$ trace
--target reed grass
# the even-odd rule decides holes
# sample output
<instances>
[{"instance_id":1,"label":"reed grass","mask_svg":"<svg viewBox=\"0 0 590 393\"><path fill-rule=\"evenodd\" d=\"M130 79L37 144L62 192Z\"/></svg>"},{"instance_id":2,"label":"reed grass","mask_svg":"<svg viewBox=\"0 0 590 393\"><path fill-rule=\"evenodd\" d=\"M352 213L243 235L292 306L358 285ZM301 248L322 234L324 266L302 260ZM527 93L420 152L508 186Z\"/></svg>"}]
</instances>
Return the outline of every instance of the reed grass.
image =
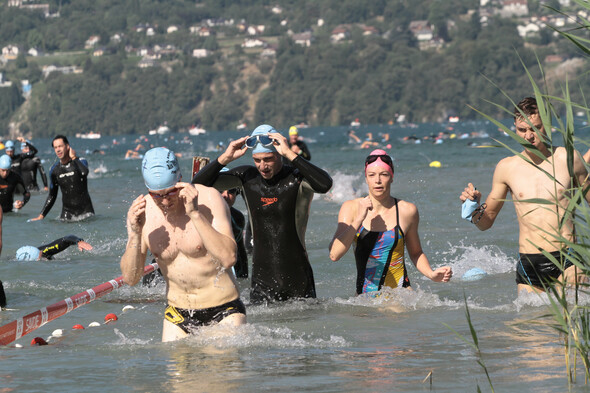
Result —
<instances>
[{"instance_id":1,"label":"reed grass","mask_svg":"<svg viewBox=\"0 0 590 393\"><path fill-rule=\"evenodd\" d=\"M554 184L554 195L558 195L557 191L562 185L566 190L566 204L565 208L555 200L532 199L518 202L538 204L541 208L550 210L563 215L553 232L545 231L545 235L564 245L558 259L546 252L542 252L562 271L561 280L545 287L549 304L547 313L538 317L532 322L550 326L558 333L563 349L566 377L570 388L577 383L577 372L583 369L585 385L590 381L590 308L582 299L581 295L590 296L590 286L585 278L590 277L590 208L585 201L585 196L590 189L589 176L584 184L578 184L573 174L573 162L583 156L576 149L576 145L590 146L590 141L579 138L575 135L575 113L582 112L590 124L590 109L584 97L582 103L573 102L570 93L570 84L567 79L556 94L551 91L544 78L542 85L536 82L527 68L522 64L528 76L539 108L539 113L546 131L545 144L552 147L557 137L561 137L567 156L567 164L570 175L570 184L560 185L555 177L555 169L543 171ZM586 55L590 55L590 39L585 37L590 31L590 21L583 19L578 15L572 17L558 10L547 7L576 21L578 27L565 31L555 30L581 50ZM494 391L489 371L483 361L478 339L472 323L467 302L465 301L466 317L471 334L471 342L448 326L456 334L475 349L478 359L478 363L484 371L492 391ZM495 119L473 108L484 117L496 125L524 148L541 158L547 160L541 153L510 129ZM575 282L568 285L563 273L566 260L572 261L581 275L575 275ZM560 235L563 225L573 225L574 241ZM491 103L512 116L516 103L505 94L511 105L506 107ZM500 140L496 142L524 160L532 163L529 159ZM590 11L590 4L585 0L572 0L580 7ZM537 62L543 76L541 61ZM590 170L589 165L585 163L586 169ZM580 96L585 97L582 90Z\"/></svg>"}]
</instances>

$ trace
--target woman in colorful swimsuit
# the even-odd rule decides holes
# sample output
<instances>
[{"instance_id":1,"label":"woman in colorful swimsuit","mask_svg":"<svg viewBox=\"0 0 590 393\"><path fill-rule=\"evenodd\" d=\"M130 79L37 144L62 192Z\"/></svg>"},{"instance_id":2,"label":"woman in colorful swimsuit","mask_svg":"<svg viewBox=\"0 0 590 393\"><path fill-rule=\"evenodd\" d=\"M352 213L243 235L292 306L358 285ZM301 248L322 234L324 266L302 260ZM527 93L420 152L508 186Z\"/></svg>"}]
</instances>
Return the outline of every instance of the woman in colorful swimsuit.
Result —
<instances>
[{"instance_id":1,"label":"woman in colorful swimsuit","mask_svg":"<svg viewBox=\"0 0 590 393\"><path fill-rule=\"evenodd\" d=\"M394 170L392 160L384 150L376 149L365 160L365 178L370 193L367 197L346 201L342 206L339 213L337 230L330 245L330 258L334 261L339 260L348 250L353 243L357 268L356 294L378 291L384 286L394 288L411 286L404 260L404 246L415 266L423 275L436 282L448 282L452 275L452 269L447 266L432 269L428 260L422 249L418 233L419 215L415 204L392 197L390 193Z\"/></svg>"}]
</instances>

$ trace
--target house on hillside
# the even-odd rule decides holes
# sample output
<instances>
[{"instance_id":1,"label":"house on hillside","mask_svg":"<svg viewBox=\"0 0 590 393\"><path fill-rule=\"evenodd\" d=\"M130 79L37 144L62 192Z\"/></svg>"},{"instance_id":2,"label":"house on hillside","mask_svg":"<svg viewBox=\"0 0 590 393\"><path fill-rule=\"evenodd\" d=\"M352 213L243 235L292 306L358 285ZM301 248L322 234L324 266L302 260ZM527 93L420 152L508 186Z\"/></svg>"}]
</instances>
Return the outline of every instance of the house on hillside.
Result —
<instances>
[{"instance_id":1,"label":"house on hillside","mask_svg":"<svg viewBox=\"0 0 590 393\"><path fill-rule=\"evenodd\" d=\"M15 45L10 45L10 44L2 48L2 55L5 60L15 60L18 56L19 52L19 48Z\"/></svg>"},{"instance_id":2,"label":"house on hillside","mask_svg":"<svg viewBox=\"0 0 590 393\"><path fill-rule=\"evenodd\" d=\"M541 28L537 24L532 22L525 23L527 24L517 26L517 30L520 37L525 38L530 36L537 35L540 31Z\"/></svg>"},{"instance_id":3,"label":"house on hillside","mask_svg":"<svg viewBox=\"0 0 590 393\"><path fill-rule=\"evenodd\" d=\"M100 42L100 36L96 35L92 35L86 40L85 45L85 49L90 49Z\"/></svg>"},{"instance_id":4,"label":"house on hillside","mask_svg":"<svg viewBox=\"0 0 590 393\"><path fill-rule=\"evenodd\" d=\"M58 67L54 65L47 65L42 67L42 73L45 79L48 75L54 72L59 72L63 74L79 74L83 73L83 69L80 67L72 66L68 66Z\"/></svg>"},{"instance_id":5,"label":"house on hillside","mask_svg":"<svg viewBox=\"0 0 590 393\"><path fill-rule=\"evenodd\" d=\"M310 32L304 32L302 33L294 34L290 37L293 39L294 43L304 47L310 47L313 39L312 33Z\"/></svg>"},{"instance_id":6,"label":"house on hillside","mask_svg":"<svg viewBox=\"0 0 590 393\"><path fill-rule=\"evenodd\" d=\"M92 54L95 57L99 57L104 55L105 53L105 48L103 47L98 47L100 48L95 48Z\"/></svg>"},{"instance_id":7,"label":"house on hillside","mask_svg":"<svg viewBox=\"0 0 590 393\"><path fill-rule=\"evenodd\" d=\"M27 52L28 55L32 57L37 57L42 55L42 52L36 48L30 48Z\"/></svg>"},{"instance_id":8,"label":"house on hillside","mask_svg":"<svg viewBox=\"0 0 590 393\"><path fill-rule=\"evenodd\" d=\"M252 38L248 38L244 40L244 41L241 45L242 48L249 48L264 47L268 44L265 41L257 38L253 39Z\"/></svg>"},{"instance_id":9,"label":"house on hillside","mask_svg":"<svg viewBox=\"0 0 590 393\"><path fill-rule=\"evenodd\" d=\"M142 58L138 63L138 67L143 69L144 68L153 67L156 65L156 61L154 59L148 58Z\"/></svg>"},{"instance_id":10,"label":"house on hillside","mask_svg":"<svg viewBox=\"0 0 590 393\"><path fill-rule=\"evenodd\" d=\"M188 29L191 34L195 34L201 37L207 37L211 36L213 32L211 28L206 26L192 26Z\"/></svg>"},{"instance_id":11,"label":"house on hillside","mask_svg":"<svg viewBox=\"0 0 590 393\"><path fill-rule=\"evenodd\" d=\"M178 31L179 30L177 26L173 25L172 25L168 27L166 31L167 31L167 34L170 34Z\"/></svg>"},{"instance_id":12,"label":"house on hillside","mask_svg":"<svg viewBox=\"0 0 590 393\"><path fill-rule=\"evenodd\" d=\"M429 24L427 20L414 20L416 21L411 21L409 25L409 29L414 36L418 41L429 41L433 39L434 35L431 25Z\"/></svg>"},{"instance_id":13,"label":"house on hillside","mask_svg":"<svg viewBox=\"0 0 590 393\"><path fill-rule=\"evenodd\" d=\"M252 36L257 35L263 34L265 30L265 25L259 25L253 26L255 25L251 25L246 28L247 34L248 34Z\"/></svg>"},{"instance_id":14,"label":"house on hillside","mask_svg":"<svg viewBox=\"0 0 590 393\"><path fill-rule=\"evenodd\" d=\"M203 58L208 57L211 53L212 52L206 49L193 49L192 54L193 57L198 58Z\"/></svg>"},{"instance_id":15,"label":"house on hillside","mask_svg":"<svg viewBox=\"0 0 590 393\"><path fill-rule=\"evenodd\" d=\"M270 46L266 48L261 52L260 57L265 58L271 58L276 57L276 48Z\"/></svg>"},{"instance_id":16,"label":"house on hillside","mask_svg":"<svg viewBox=\"0 0 590 393\"><path fill-rule=\"evenodd\" d=\"M333 29L330 36L330 40L332 43L336 43L341 42L345 40L348 40L350 36L350 27L346 25L339 25Z\"/></svg>"},{"instance_id":17,"label":"house on hillside","mask_svg":"<svg viewBox=\"0 0 590 393\"><path fill-rule=\"evenodd\" d=\"M362 34L365 36L370 36L379 35L379 30L373 26L369 26L362 24L359 25L359 26L362 31Z\"/></svg>"},{"instance_id":18,"label":"house on hillside","mask_svg":"<svg viewBox=\"0 0 590 393\"><path fill-rule=\"evenodd\" d=\"M527 0L502 0L502 7L499 12L499 15L505 18L514 17L520 17L528 15L529 11L528 10L528 5Z\"/></svg>"}]
</instances>

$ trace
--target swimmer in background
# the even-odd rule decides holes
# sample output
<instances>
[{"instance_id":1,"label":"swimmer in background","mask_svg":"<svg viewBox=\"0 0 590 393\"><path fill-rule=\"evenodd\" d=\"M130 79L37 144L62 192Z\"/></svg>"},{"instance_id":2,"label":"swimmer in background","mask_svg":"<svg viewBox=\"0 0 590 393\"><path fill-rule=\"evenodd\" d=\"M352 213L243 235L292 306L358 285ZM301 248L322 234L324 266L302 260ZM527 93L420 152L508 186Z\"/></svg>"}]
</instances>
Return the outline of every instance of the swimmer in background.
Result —
<instances>
[{"instance_id":1,"label":"swimmer in background","mask_svg":"<svg viewBox=\"0 0 590 393\"><path fill-rule=\"evenodd\" d=\"M92 250L92 246L81 238L74 235L68 235L55 240L47 244L38 247L32 246L21 246L16 252L16 259L20 261L35 261L43 259L46 260L52 260L53 256L65 250L72 245L76 245L80 251L87 251Z\"/></svg>"},{"instance_id":2,"label":"swimmer in background","mask_svg":"<svg viewBox=\"0 0 590 393\"><path fill-rule=\"evenodd\" d=\"M362 148L360 149L367 149L372 147L376 147L378 146L378 142L373 141L373 136L371 132L368 132L366 137L365 141L363 141L360 147Z\"/></svg>"},{"instance_id":3,"label":"swimmer in background","mask_svg":"<svg viewBox=\"0 0 590 393\"><path fill-rule=\"evenodd\" d=\"M30 194L28 190L27 191L21 177L11 169L11 159L7 154L0 156L0 204L4 213L13 211L13 209L17 211L23 207L30 200ZM17 188L23 189L23 200L14 200L14 194Z\"/></svg>"},{"instance_id":4,"label":"swimmer in background","mask_svg":"<svg viewBox=\"0 0 590 393\"><path fill-rule=\"evenodd\" d=\"M248 278L248 255L245 247L245 243L243 234L246 223L244 215L237 209L233 207L236 198L239 193L239 188L233 188L228 190L224 190L221 195L228 205L230 209L230 213L232 226L232 229L237 246L237 259L234 268L235 274L237 278ZM222 171L227 171L227 168L223 168Z\"/></svg>"},{"instance_id":5,"label":"swimmer in background","mask_svg":"<svg viewBox=\"0 0 590 393\"><path fill-rule=\"evenodd\" d=\"M435 282L448 282L452 276L452 270L448 265L432 270L428 259L422 249L418 232L419 216L417 208L414 204L391 196L391 187L394 176L394 167L390 156L384 150L376 149L365 160L365 178L369 192L369 196L344 202L339 212L337 228L329 248L330 260L337 261L342 258L353 244L357 269L356 294L379 291L384 286L393 288L402 287L410 287L410 283L404 257L404 247L417 269L425 276Z\"/></svg>"},{"instance_id":6,"label":"swimmer in background","mask_svg":"<svg viewBox=\"0 0 590 393\"><path fill-rule=\"evenodd\" d=\"M60 217L62 221L86 218L95 214L88 190L87 178L89 173L88 162L84 159L77 157L74 149L70 147L67 137L58 134L52 141L52 145L58 160L50 169L50 186L49 193L41 213L36 218L32 218L31 221L35 221L44 219L51 209L56 201L58 193L58 189L61 189L62 195L62 211Z\"/></svg>"},{"instance_id":7,"label":"swimmer in background","mask_svg":"<svg viewBox=\"0 0 590 393\"><path fill-rule=\"evenodd\" d=\"M360 138L356 135L354 130L349 130L347 134L349 141L350 144L360 144L361 142Z\"/></svg>"},{"instance_id":8,"label":"swimmer in background","mask_svg":"<svg viewBox=\"0 0 590 393\"><path fill-rule=\"evenodd\" d=\"M42 180L44 187L44 191L48 191L48 183L46 174L41 162L40 158L36 156L37 150L27 141L21 143L21 155L22 159L20 167L21 167L21 176L26 188L31 191L39 191L39 187L37 183L37 170L41 175Z\"/></svg>"},{"instance_id":9,"label":"swimmer in background","mask_svg":"<svg viewBox=\"0 0 590 393\"><path fill-rule=\"evenodd\" d=\"M289 130L289 135L288 144L291 150L297 154L301 156L307 160L311 160L311 154L307 145L303 140L303 138L299 136L298 128L292 125Z\"/></svg>"}]
</instances>

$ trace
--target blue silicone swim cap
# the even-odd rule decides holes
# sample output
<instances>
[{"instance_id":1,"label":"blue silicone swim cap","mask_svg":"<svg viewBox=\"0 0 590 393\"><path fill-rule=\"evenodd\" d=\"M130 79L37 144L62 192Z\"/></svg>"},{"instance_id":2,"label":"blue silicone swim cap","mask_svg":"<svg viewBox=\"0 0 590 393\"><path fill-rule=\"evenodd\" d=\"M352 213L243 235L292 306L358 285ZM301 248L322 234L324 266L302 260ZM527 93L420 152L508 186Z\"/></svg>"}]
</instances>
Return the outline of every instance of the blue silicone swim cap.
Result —
<instances>
[{"instance_id":1,"label":"blue silicone swim cap","mask_svg":"<svg viewBox=\"0 0 590 393\"><path fill-rule=\"evenodd\" d=\"M5 150L14 150L14 142L10 140L8 141L6 141L5 146Z\"/></svg>"},{"instance_id":2,"label":"blue silicone swim cap","mask_svg":"<svg viewBox=\"0 0 590 393\"><path fill-rule=\"evenodd\" d=\"M259 126L252 132L251 136L261 135L265 135L269 133L278 132L272 126L265 124ZM258 144L252 149L252 154L263 153L272 153L276 152L274 145L264 146L260 143L256 143Z\"/></svg>"},{"instance_id":3,"label":"blue silicone swim cap","mask_svg":"<svg viewBox=\"0 0 590 393\"><path fill-rule=\"evenodd\" d=\"M12 160L8 155L4 154L5 155L0 156L0 169L2 169L6 170L11 168Z\"/></svg>"},{"instance_id":4,"label":"blue silicone swim cap","mask_svg":"<svg viewBox=\"0 0 590 393\"><path fill-rule=\"evenodd\" d=\"M23 246L16 251L16 259L20 261L37 261L41 252L39 249L33 246Z\"/></svg>"},{"instance_id":5,"label":"blue silicone swim cap","mask_svg":"<svg viewBox=\"0 0 590 393\"><path fill-rule=\"evenodd\" d=\"M172 151L166 148L158 147L159 148L154 148L145 153L142 163L142 173L146 187L150 190L155 191L163 190L174 186L181 179L181 174L178 162L176 157Z\"/></svg>"}]
</instances>

